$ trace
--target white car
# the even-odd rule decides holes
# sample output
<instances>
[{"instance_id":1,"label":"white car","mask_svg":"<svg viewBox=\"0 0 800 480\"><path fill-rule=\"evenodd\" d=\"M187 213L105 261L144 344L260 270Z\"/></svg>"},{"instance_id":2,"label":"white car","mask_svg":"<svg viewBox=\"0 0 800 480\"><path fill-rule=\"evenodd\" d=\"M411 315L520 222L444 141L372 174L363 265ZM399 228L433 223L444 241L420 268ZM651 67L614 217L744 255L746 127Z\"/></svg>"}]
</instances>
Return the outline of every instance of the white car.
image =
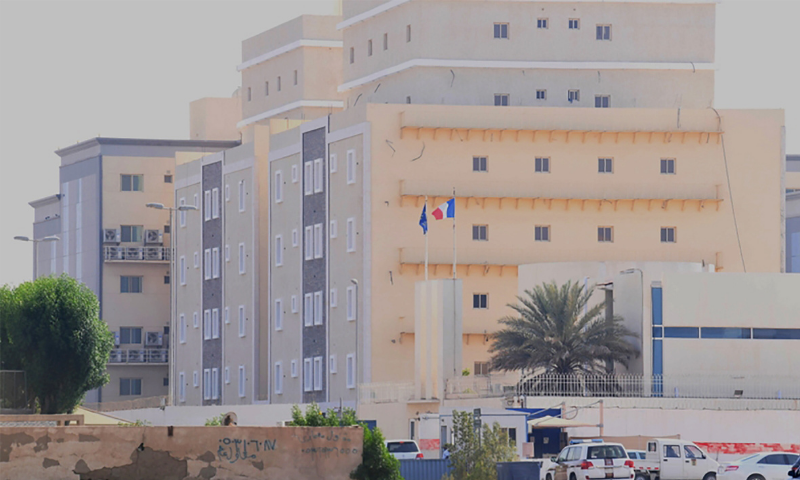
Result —
<instances>
[{"instance_id":1,"label":"white car","mask_svg":"<svg viewBox=\"0 0 800 480\"><path fill-rule=\"evenodd\" d=\"M385 441L388 452L400 460L411 459L422 459L423 455L417 444L414 440L389 440Z\"/></svg>"},{"instance_id":2,"label":"white car","mask_svg":"<svg viewBox=\"0 0 800 480\"><path fill-rule=\"evenodd\" d=\"M608 443L597 441L588 441L566 446L554 460L555 464L548 469L545 480L631 480L634 475L634 462L629 458L623 445L616 443Z\"/></svg>"},{"instance_id":3,"label":"white car","mask_svg":"<svg viewBox=\"0 0 800 480\"><path fill-rule=\"evenodd\" d=\"M787 452L763 452L742 458L734 462L721 465L718 470L717 480L784 480L788 477L787 473L798 459L798 454Z\"/></svg>"}]
</instances>

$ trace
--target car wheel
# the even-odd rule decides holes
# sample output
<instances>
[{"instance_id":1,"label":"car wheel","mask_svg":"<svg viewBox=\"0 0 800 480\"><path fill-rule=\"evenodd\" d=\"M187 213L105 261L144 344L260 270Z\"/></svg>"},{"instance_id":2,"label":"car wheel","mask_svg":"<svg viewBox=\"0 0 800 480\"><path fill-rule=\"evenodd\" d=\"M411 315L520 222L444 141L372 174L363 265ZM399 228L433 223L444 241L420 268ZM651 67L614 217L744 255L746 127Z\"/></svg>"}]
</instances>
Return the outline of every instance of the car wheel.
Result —
<instances>
[{"instance_id":1,"label":"car wheel","mask_svg":"<svg viewBox=\"0 0 800 480\"><path fill-rule=\"evenodd\" d=\"M546 480L552 480L552 476L548 473L546 476Z\"/></svg>"},{"instance_id":2,"label":"car wheel","mask_svg":"<svg viewBox=\"0 0 800 480\"><path fill-rule=\"evenodd\" d=\"M635 480L648 480L649 478L648 476L642 473L638 473L635 477Z\"/></svg>"},{"instance_id":3,"label":"car wheel","mask_svg":"<svg viewBox=\"0 0 800 480\"><path fill-rule=\"evenodd\" d=\"M755 475L751 475L747 480L765 480L763 476L756 474Z\"/></svg>"},{"instance_id":4,"label":"car wheel","mask_svg":"<svg viewBox=\"0 0 800 480\"><path fill-rule=\"evenodd\" d=\"M576 477L577 476L573 473L571 473L569 479L572 480L577 480Z\"/></svg>"},{"instance_id":5,"label":"car wheel","mask_svg":"<svg viewBox=\"0 0 800 480\"><path fill-rule=\"evenodd\" d=\"M712 472L708 472L703 478L703 480L716 480L716 474ZM760 480L764 480L763 478Z\"/></svg>"}]
</instances>

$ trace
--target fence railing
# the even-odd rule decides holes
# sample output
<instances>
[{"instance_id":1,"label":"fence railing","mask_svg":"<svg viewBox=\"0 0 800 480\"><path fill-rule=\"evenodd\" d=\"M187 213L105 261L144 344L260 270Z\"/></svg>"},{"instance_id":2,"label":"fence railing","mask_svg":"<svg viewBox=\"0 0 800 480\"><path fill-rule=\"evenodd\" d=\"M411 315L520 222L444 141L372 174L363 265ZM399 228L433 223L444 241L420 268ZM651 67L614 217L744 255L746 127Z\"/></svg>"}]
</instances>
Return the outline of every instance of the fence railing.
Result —
<instances>
[{"instance_id":1,"label":"fence railing","mask_svg":"<svg viewBox=\"0 0 800 480\"><path fill-rule=\"evenodd\" d=\"M131 350L113 349L110 353L108 363L115 364L164 364L169 362L169 350L165 349L135 349Z\"/></svg>"},{"instance_id":2,"label":"fence railing","mask_svg":"<svg viewBox=\"0 0 800 480\"><path fill-rule=\"evenodd\" d=\"M114 246L104 246L104 260L109 261L131 261L152 262L165 262L170 260L171 256L171 251L169 247L155 246L132 247Z\"/></svg>"},{"instance_id":3,"label":"fence railing","mask_svg":"<svg viewBox=\"0 0 800 480\"><path fill-rule=\"evenodd\" d=\"M384 403L399 403L408 401L413 399L414 395L414 384L410 382L406 383L380 383L358 384L359 402L363 404Z\"/></svg>"}]
</instances>

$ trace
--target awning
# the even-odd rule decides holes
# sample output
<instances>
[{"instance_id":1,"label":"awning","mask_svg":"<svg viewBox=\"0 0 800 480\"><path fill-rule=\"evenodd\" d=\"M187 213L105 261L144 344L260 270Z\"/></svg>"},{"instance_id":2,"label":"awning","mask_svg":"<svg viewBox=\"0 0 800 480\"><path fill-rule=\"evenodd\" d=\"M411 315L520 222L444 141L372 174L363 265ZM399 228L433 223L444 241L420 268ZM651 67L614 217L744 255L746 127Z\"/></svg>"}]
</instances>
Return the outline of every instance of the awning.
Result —
<instances>
[{"instance_id":1,"label":"awning","mask_svg":"<svg viewBox=\"0 0 800 480\"><path fill-rule=\"evenodd\" d=\"M532 419L527 422L529 429L556 428L566 428L589 427L597 427L597 425L587 424L573 420L566 419L549 416L544 416L538 418Z\"/></svg>"}]
</instances>

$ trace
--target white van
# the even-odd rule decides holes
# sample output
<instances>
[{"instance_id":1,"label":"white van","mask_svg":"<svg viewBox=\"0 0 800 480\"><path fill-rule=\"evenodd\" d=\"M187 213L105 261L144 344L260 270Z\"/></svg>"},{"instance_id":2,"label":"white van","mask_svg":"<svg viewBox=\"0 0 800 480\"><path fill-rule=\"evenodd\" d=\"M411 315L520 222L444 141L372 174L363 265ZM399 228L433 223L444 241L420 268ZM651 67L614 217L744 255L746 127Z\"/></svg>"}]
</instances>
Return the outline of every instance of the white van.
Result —
<instances>
[{"instance_id":1,"label":"white van","mask_svg":"<svg viewBox=\"0 0 800 480\"><path fill-rule=\"evenodd\" d=\"M635 480L716 480L716 474L719 464L692 442L673 439L652 439L647 442L646 457L645 461L637 461L638 467Z\"/></svg>"}]
</instances>

